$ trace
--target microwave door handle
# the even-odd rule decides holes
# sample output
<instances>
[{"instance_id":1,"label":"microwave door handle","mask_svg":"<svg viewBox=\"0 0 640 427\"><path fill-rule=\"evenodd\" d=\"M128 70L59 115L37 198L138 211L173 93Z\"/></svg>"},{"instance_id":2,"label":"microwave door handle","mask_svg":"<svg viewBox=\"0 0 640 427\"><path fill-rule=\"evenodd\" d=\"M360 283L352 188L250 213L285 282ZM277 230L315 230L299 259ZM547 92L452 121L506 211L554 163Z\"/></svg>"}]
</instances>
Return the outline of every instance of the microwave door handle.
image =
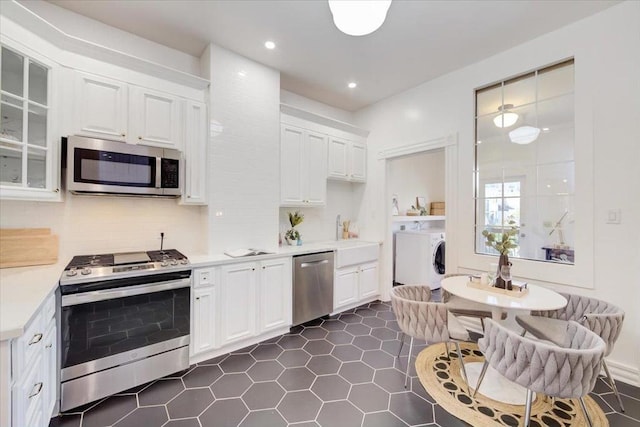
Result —
<instances>
[{"instance_id":1,"label":"microwave door handle","mask_svg":"<svg viewBox=\"0 0 640 427\"><path fill-rule=\"evenodd\" d=\"M155 187L157 188L161 188L162 186L161 178L162 176L161 166L162 164L162 158L160 157L156 157L156 172Z\"/></svg>"}]
</instances>

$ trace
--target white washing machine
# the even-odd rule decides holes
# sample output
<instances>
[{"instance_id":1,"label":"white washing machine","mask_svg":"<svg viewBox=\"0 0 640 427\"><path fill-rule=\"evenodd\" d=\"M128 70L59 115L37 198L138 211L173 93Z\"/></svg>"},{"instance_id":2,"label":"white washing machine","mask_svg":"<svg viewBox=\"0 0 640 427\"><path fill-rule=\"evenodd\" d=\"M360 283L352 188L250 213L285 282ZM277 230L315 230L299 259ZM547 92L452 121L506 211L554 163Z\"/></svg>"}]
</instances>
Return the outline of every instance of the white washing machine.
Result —
<instances>
[{"instance_id":1,"label":"white washing machine","mask_svg":"<svg viewBox=\"0 0 640 427\"><path fill-rule=\"evenodd\" d=\"M438 289L445 272L445 235L444 230L409 230L396 232L395 273L394 281L400 284L426 284L432 289Z\"/></svg>"}]
</instances>

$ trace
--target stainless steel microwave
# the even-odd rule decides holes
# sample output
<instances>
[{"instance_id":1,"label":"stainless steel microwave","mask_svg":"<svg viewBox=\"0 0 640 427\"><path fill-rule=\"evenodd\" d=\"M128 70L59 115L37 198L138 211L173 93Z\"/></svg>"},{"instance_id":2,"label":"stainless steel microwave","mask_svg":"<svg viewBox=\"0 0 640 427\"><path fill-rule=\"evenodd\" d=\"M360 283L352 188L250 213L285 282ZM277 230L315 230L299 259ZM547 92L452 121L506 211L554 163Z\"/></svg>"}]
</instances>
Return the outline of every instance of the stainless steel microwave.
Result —
<instances>
[{"instance_id":1,"label":"stainless steel microwave","mask_svg":"<svg viewBox=\"0 0 640 427\"><path fill-rule=\"evenodd\" d=\"M176 150L127 144L120 142L75 136L69 136L66 145L66 188L74 194L100 194L179 197L181 193L182 169L183 165L180 151Z\"/></svg>"}]
</instances>

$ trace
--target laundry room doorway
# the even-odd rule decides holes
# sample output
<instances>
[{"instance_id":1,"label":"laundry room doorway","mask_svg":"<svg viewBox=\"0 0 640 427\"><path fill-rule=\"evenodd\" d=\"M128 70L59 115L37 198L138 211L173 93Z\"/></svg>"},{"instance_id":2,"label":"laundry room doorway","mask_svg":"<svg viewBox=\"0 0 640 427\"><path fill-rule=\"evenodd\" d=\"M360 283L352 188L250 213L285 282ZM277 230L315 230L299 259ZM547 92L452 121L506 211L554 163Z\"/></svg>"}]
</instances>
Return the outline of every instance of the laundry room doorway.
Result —
<instances>
[{"instance_id":1,"label":"laundry room doorway","mask_svg":"<svg viewBox=\"0 0 640 427\"><path fill-rule=\"evenodd\" d=\"M453 226L456 220L457 166L457 134L420 143L391 148L380 152L380 160L385 160L385 193L387 226L382 256L382 293L384 299L394 285L424 283L435 289L439 288L439 283L443 276L445 266L456 266L457 256L450 249L457 236ZM455 268L447 268L447 271L455 271ZM445 251L445 235L447 251Z\"/></svg>"}]
</instances>

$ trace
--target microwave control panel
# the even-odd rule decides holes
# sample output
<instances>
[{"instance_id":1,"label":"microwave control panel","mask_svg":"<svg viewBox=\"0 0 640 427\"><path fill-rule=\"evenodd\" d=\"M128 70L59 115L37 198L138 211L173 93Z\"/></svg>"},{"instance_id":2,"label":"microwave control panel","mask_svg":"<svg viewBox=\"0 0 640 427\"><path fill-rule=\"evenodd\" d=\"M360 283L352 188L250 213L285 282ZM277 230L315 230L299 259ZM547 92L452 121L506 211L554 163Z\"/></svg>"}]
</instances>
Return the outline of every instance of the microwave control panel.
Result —
<instances>
[{"instance_id":1,"label":"microwave control panel","mask_svg":"<svg viewBox=\"0 0 640 427\"><path fill-rule=\"evenodd\" d=\"M161 188L179 188L179 160L163 158L161 161Z\"/></svg>"}]
</instances>

